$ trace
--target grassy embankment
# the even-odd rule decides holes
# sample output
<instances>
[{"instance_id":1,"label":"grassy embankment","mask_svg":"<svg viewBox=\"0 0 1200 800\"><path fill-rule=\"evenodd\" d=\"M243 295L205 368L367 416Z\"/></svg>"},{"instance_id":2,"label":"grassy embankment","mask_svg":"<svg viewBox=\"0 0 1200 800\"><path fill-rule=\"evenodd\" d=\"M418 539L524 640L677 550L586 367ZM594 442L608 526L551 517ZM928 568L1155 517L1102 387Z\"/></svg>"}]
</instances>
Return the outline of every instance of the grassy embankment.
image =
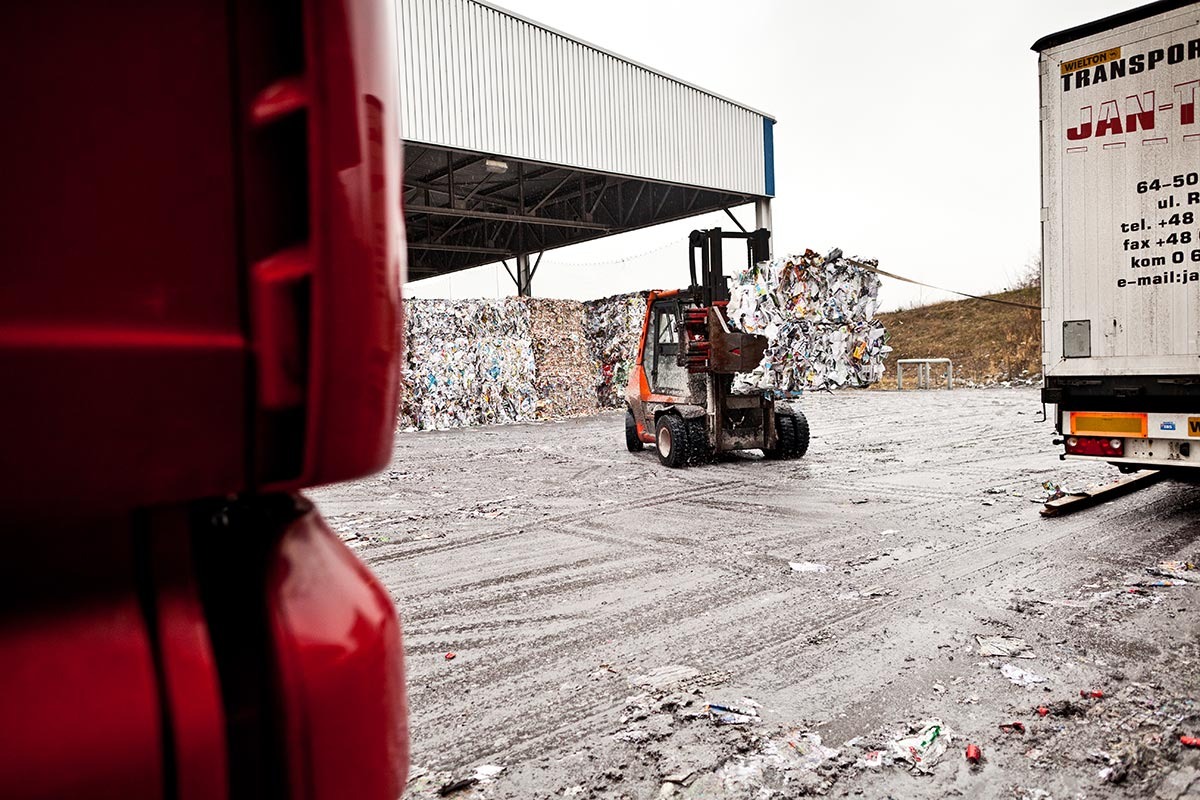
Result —
<instances>
[{"instance_id":1,"label":"grassy embankment","mask_svg":"<svg viewBox=\"0 0 1200 800\"><path fill-rule=\"evenodd\" d=\"M956 383L967 381L984 384L1031 377L1041 373L1040 311L972 299L962 299L876 315L886 328L893 351L886 359L886 372L880 388L895 388L895 361L901 358L949 358L953 361ZM998 299L1040 306L1040 288L1030 287L989 295ZM915 367L905 369L905 386L915 386ZM933 375L935 382L942 374L941 367L935 367Z\"/></svg>"}]
</instances>

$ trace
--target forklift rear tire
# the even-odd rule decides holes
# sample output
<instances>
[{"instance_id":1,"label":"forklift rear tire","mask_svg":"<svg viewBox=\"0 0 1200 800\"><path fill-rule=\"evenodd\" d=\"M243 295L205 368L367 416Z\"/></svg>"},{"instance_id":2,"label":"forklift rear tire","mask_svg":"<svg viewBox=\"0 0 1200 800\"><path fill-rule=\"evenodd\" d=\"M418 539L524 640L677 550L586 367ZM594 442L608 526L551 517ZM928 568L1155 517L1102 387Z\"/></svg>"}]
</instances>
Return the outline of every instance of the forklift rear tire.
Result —
<instances>
[{"instance_id":1,"label":"forklift rear tire","mask_svg":"<svg viewBox=\"0 0 1200 800\"><path fill-rule=\"evenodd\" d=\"M699 464L707 461L712 457L708 441L705 416L685 420L685 424L689 437L689 453L692 464Z\"/></svg>"},{"instance_id":2,"label":"forklift rear tire","mask_svg":"<svg viewBox=\"0 0 1200 800\"><path fill-rule=\"evenodd\" d=\"M688 432L684 420L676 414L667 414L659 419L656 431L656 447L660 462L667 467L675 468L687 465L690 448Z\"/></svg>"},{"instance_id":3,"label":"forklift rear tire","mask_svg":"<svg viewBox=\"0 0 1200 800\"><path fill-rule=\"evenodd\" d=\"M625 418L625 441L629 452L641 452L644 448L644 444L639 438L635 419L631 411L627 411Z\"/></svg>"}]
</instances>

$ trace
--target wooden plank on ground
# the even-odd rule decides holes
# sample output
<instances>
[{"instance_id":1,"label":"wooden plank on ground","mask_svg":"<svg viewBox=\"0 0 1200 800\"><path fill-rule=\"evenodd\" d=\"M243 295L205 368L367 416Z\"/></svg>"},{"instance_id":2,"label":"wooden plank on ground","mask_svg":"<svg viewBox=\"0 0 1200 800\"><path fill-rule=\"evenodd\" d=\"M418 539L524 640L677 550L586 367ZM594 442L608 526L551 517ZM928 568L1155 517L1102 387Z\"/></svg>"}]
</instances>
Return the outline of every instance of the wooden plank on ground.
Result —
<instances>
[{"instance_id":1,"label":"wooden plank on ground","mask_svg":"<svg viewBox=\"0 0 1200 800\"><path fill-rule=\"evenodd\" d=\"M1098 504L1149 486L1165 477L1161 471L1151 470L1125 476L1114 482L1084 493L1068 495L1045 503L1045 508L1041 511L1042 517L1060 516Z\"/></svg>"}]
</instances>

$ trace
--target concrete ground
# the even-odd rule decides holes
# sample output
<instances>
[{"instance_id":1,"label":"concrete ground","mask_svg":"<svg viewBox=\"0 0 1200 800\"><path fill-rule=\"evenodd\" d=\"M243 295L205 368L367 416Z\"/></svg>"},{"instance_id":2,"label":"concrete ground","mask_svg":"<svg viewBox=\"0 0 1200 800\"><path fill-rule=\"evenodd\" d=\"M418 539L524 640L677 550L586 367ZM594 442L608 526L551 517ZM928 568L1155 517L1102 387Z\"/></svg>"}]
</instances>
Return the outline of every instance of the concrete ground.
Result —
<instances>
[{"instance_id":1,"label":"concrete ground","mask_svg":"<svg viewBox=\"0 0 1200 800\"><path fill-rule=\"evenodd\" d=\"M398 436L391 469L369 479L312 493L325 515L392 593L405 623L413 772L407 797L792 797L796 796L1069 798L1111 797L1200 798L1200 749L1181 746L1179 734L1200 735L1200 587L1129 587L1160 561L1200 556L1200 496L1193 486L1168 481L1063 519L1040 518L1043 480L1074 486L1117 477L1110 466L1059 461L1033 388L922 392L847 391L803 399L814 437L802 461L774 462L748 457L679 471L662 468L653 452L626 453L620 413L559 422ZM982 655L976 635L1010 635L1026 640L1033 658ZM899 740L911 734L933 741L930 753ZM963 758L968 742L983 751L978 766ZM1019 687L1015 668L1045 680ZM720 719L710 703L744 712ZM1018 720L1026 732L999 728Z\"/></svg>"}]
</instances>

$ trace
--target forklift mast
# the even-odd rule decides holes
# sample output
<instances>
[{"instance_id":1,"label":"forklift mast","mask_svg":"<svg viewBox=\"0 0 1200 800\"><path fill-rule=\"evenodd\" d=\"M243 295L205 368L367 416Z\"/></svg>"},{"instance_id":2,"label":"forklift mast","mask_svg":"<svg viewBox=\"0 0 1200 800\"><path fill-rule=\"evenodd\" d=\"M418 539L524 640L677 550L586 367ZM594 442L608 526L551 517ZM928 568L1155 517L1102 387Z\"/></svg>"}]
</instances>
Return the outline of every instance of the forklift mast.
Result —
<instances>
[{"instance_id":1,"label":"forklift mast","mask_svg":"<svg viewBox=\"0 0 1200 800\"><path fill-rule=\"evenodd\" d=\"M689 236L689 262L692 296L704 307L712 306L716 302L728 301L730 296L727 280L723 273L723 261L722 242L727 239L742 239L747 241L747 268L770 258L770 231L764 228L753 231L725 232L719 227L705 230L693 230ZM697 281L697 250L700 254L700 282Z\"/></svg>"}]
</instances>

